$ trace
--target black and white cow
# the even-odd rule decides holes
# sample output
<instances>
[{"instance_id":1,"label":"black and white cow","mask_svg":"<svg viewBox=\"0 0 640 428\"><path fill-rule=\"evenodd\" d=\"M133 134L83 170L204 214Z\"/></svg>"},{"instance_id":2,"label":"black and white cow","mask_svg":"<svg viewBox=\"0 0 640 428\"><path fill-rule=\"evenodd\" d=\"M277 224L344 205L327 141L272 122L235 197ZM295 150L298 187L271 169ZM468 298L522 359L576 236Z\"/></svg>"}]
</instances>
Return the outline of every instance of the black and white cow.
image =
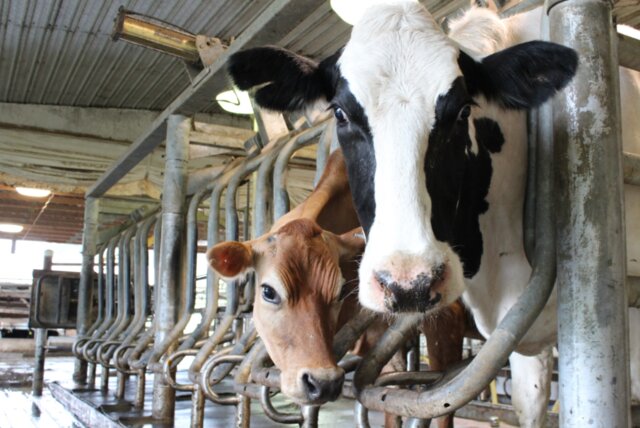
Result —
<instances>
[{"instance_id":1,"label":"black and white cow","mask_svg":"<svg viewBox=\"0 0 640 428\"><path fill-rule=\"evenodd\" d=\"M322 101L328 103L336 115L339 142L346 158L349 178L359 216L368 238L360 270L360 299L363 305L379 312L432 311L451 303L463 293L481 332L488 337L522 292L532 272L523 249L522 218L526 168L526 141L525 110L540 105L569 82L579 65L575 51L553 43L534 41L541 23L539 11L504 20L488 10L473 9L451 25L447 36L427 11L414 1L400 4L372 6L354 28L347 47L319 63L275 47L255 48L233 55L228 70L240 89L257 88L254 99L263 107L281 111L301 110ZM548 400L551 369L551 347L557 339L555 293L511 358L513 373L513 398L523 427L542 426Z\"/></svg>"}]
</instances>

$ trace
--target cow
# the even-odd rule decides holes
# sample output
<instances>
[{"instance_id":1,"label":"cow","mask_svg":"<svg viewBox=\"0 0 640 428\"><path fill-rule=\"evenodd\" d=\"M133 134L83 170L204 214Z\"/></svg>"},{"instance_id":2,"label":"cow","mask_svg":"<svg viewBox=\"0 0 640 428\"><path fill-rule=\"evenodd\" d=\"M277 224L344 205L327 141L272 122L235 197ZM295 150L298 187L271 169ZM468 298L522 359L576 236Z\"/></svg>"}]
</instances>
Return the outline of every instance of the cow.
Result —
<instances>
[{"instance_id":1,"label":"cow","mask_svg":"<svg viewBox=\"0 0 640 428\"><path fill-rule=\"evenodd\" d=\"M345 47L319 63L278 47L259 47L236 53L229 59L228 70L235 84L243 90L253 89L256 102L263 107L279 111L294 111L324 104L333 109L357 212L368 240L359 271L361 304L373 310L390 313L437 311L462 295L482 335L488 337L525 288L532 269L524 252L522 222L527 159L525 111L543 104L574 77L579 61L575 51L557 44L539 41L541 9L503 20L489 10L474 8L452 23L446 35L426 9L415 1L371 6L355 26ZM544 425L552 366L551 349L557 337L556 292L510 358L513 377L513 401L522 426L536 427ZM640 152L637 135L634 142L625 142L625 150ZM640 396L636 382L632 397Z\"/></svg>"},{"instance_id":2,"label":"cow","mask_svg":"<svg viewBox=\"0 0 640 428\"><path fill-rule=\"evenodd\" d=\"M276 222L269 233L245 243L231 241L219 243L206 253L210 266L226 280L243 276L253 270L256 275L257 286L253 312L255 325L273 362L281 371L281 391L299 404L319 404L336 399L341 391L345 372L337 366L331 350L335 331L358 312L357 285L357 259L364 250L364 240L353 204L342 153L337 149L330 157L319 183L306 200ZM473 333L473 326L466 311L460 302L455 302L435 317L426 317L421 328L427 337L431 370L442 370L462 359L462 344L465 333ZM374 345L388 326L388 320L379 319L365 332L353 351L357 355L363 355ZM453 414L438 420L438 427L453 427ZM389 370L402 370L400 358L395 358ZM392 426L392 416L387 414L385 426Z\"/></svg>"}]
</instances>

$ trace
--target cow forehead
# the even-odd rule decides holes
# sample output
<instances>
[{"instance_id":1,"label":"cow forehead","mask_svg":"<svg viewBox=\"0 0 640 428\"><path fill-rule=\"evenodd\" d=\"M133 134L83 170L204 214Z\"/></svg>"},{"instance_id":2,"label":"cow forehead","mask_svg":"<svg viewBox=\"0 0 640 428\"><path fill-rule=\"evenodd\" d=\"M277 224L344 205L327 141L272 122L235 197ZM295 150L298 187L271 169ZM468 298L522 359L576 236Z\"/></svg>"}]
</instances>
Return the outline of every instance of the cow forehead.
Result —
<instances>
[{"instance_id":1,"label":"cow forehead","mask_svg":"<svg viewBox=\"0 0 640 428\"><path fill-rule=\"evenodd\" d=\"M379 120L391 117L394 110L419 111L424 119L433 119L435 106L438 96L446 94L455 78L461 74L457 61L459 53L458 47L444 33L426 9L418 3L409 2L396 4L372 6L356 25L338 63L342 77L348 82L350 91L362 106L374 127Z\"/></svg>"}]
</instances>

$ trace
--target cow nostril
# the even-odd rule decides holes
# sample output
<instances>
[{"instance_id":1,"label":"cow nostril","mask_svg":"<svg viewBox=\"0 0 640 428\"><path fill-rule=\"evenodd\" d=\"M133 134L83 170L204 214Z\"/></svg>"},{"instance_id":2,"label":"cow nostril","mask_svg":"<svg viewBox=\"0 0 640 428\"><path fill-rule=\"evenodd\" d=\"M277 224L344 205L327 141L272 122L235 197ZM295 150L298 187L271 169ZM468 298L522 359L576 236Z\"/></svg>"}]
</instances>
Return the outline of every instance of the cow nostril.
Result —
<instances>
[{"instance_id":1,"label":"cow nostril","mask_svg":"<svg viewBox=\"0 0 640 428\"><path fill-rule=\"evenodd\" d=\"M317 381L312 376L305 372L302 376L302 382L306 390L309 399L314 400L318 398L320 394L320 389Z\"/></svg>"},{"instance_id":2,"label":"cow nostril","mask_svg":"<svg viewBox=\"0 0 640 428\"><path fill-rule=\"evenodd\" d=\"M375 280L376 280L382 290L383 289L387 288L393 283L392 278L390 272L383 270L381 271L374 271L373 274Z\"/></svg>"}]
</instances>

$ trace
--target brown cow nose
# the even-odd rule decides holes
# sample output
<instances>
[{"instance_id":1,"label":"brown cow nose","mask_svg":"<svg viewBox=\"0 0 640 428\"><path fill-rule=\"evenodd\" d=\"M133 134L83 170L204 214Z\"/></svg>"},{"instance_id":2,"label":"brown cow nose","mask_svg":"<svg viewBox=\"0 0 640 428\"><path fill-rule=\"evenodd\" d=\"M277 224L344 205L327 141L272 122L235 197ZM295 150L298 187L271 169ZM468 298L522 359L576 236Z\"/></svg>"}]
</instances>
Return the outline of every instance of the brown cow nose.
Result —
<instances>
[{"instance_id":1,"label":"brown cow nose","mask_svg":"<svg viewBox=\"0 0 640 428\"><path fill-rule=\"evenodd\" d=\"M385 307L392 312L425 312L439 302L442 296L441 294L431 289L443 279L446 268L445 264L441 264L436 266L427 272L420 272L411 279L402 281L396 280L390 272L385 270L379 271L374 271L373 276L383 290Z\"/></svg>"},{"instance_id":2,"label":"brown cow nose","mask_svg":"<svg viewBox=\"0 0 640 428\"><path fill-rule=\"evenodd\" d=\"M309 402L316 404L320 404L329 401L334 401L340 396L344 379L344 374L342 371L342 376L333 377L325 379L314 375L310 372L306 372L302 374L301 379L304 391Z\"/></svg>"}]
</instances>

